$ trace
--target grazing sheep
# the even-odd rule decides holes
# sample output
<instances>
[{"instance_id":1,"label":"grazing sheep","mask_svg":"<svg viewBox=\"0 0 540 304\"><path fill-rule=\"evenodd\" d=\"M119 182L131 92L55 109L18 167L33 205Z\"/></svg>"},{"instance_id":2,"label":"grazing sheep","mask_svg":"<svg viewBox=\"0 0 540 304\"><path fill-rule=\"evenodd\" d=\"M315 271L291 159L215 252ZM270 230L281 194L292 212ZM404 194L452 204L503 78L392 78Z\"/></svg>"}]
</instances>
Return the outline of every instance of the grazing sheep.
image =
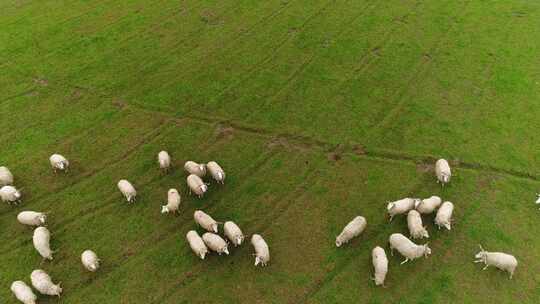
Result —
<instances>
[{"instance_id":1,"label":"grazing sheep","mask_svg":"<svg viewBox=\"0 0 540 304\"><path fill-rule=\"evenodd\" d=\"M536 203L536 204L540 204L540 195L538 192L537 194L537 198L538 196Z\"/></svg>"},{"instance_id":2,"label":"grazing sheep","mask_svg":"<svg viewBox=\"0 0 540 304\"><path fill-rule=\"evenodd\" d=\"M489 252L484 250L481 245L479 245L481 251L475 255L475 263L483 262L485 265L484 270L488 268L488 266L494 266L499 269L510 273L510 280L512 277L518 264L517 259L512 255L504 253L498 252Z\"/></svg>"},{"instance_id":3,"label":"grazing sheep","mask_svg":"<svg viewBox=\"0 0 540 304\"><path fill-rule=\"evenodd\" d=\"M63 156L59 154L54 154L50 156L49 160L54 172L56 173L57 171L58 170L67 172L68 170L69 165L69 161Z\"/></svg>"},{"instance_id":4,"label":"grazing sheep","mask_svg":"<svg viewBox=\"0 0 540 304\"><path fill-rule=\"evenodd\" d=\"M11 288L10 288L12 292L19 301L25 304L36 304L37 297L36 296L33 292L32 290L25 282L21 281L15 281L11 284Z\"/></svg>"},{"instance_id":5,"label":"grazing sheep","mask_svg":"<svg viewBox=\"0 0 540 304\"><path fill-rule=\"evenodd\" d=\"M208 185L204 183L200 177L194 174L192 174L187 177L187 181L188 187L190 190L189 194L194 193L200 198L202 197L207 190L208 189Z\"/></svg>"},{"instance_id":6,"label":"grazing sheep","mask_svg":"<svg viewBox=\"0 0 540 304\"><path fill-rule=\"evenodd\" d=\"M426 257L431 254L431 250L427 244L422 245L418 245L414 243L402 234L398 233L395 233L390 236L389 240L391 252L393 256L393 250L397 249L399 253L405 257L405 260L401 264L408 262L409 260L413 260L422 256Z\"/></svg>"},{"instance_id":7,"label":"grazing sheep","mask_svg":"<svg viewBox=\"0 0 540 304\"><path fill-rule=\"evenodd\" d=\"M124 179L123 179L118 182L117 186L120 191L125 197L128 203L134 202L137 194L136 190L130 182Z\"/></svg>"},{"instance_id":8,"label":"grazing sheep","mask_svg":"<svg viewBox=\"0 0 540 304\"><path fill-rule=\"evenodd\" d=\"M161 170L165 171L166 172L170 169L171 163L171 159L169 154L165 151L162 151L158 153L158 162Z\"/></svg>"},{"instance_id":9,"label":"grazing sheep","mask_svg":"<svg viewBox=\"0 0 540 304\"><path fill-rule=\"evenodd\" d=\"M207 232L202 235L202 238L207 247L213 251L217 252L220 256L221 254L222 253L229 254L227 242L222 238L218 235L210 232Z\"/></svg>"},{"instance_id":10,"label":"grazing sheep","mask_svg":"<svg viewBox=\"0 0 540 304\"><path fill-rule=\"evenodd\" d=\"M251 240L251 242L255 250L255 267L259 264L263 265L261 266L266 266L267 264L270 260L270 255L269 248L267 244L263 238L258 234L253 234Z\"/></svg>"},{"instance_id":11,"label":"grazing sheep","mask_svg":"<svg viewBox=\"0 0 540 304\"><path fill-rule=\"evenodd\" d=\"M372 251L372 261L374 269L374 276L373 280L377 286L384 285L385 278L388 271L388 260L385 252L383 248L376 246Z\"/></svg>"},{"instance_id":12,"label":"grazing sheep","mask_svg":"<svg viewBox=\"0 0 540 304\"><path fill-rule=\"evenodd\" d=\"M33 226L40 226L45 225L47 217L45 213L30 211L22 211L17 215L17 219L21 224Z\"/></svg>"},{"instance_id":13,"label":"grazing sheep","mask_svg":"<svg viewBox=\"0 0 540 304\"><path fill-rule=\"evenodd\" d=\"M53 255L52 257L53 252L50 248L50 234L49 230L45 227L42 226L35 229L33 235L33 244L35 248L44 259L53 260Z\"/></svg>"},{"instance_id":14,"label":"grazing sheep","mask_svg":"<svg viewBox=\"0 0 540 304\"><path fill-rule=\"evenodd\" d=\"M435 219L435 223L438 227L440 229L443 225L446 229L451 230L452 215L454 207L454 205L450 202L448 201L443 203L437 212Z\"/></svg>"},{"instance_id":15,"label":"grazing sheep","mask_svg":"<svg viewBox=\"0 0 540 304\"><path fill-rule=\"evenodd\" d=\"M450 182L451 175L451 170L448 162L444 159L440 159L436 162L435 167L435 171L438 182L440 182L443 186L448 183Z\"/></svg>"},{"instance_id":16,"label":"grazing sheep","mask_svg":"<svg viewBox=\"0 0 540 304\"><path fill-rule=\"evenodd\" d=\"M415 203L415 208L419 213L424 214L428 214L432 213L441 205L442 201L440 197L436 196L432 196L429 198L421 200L417 200Z\"/></svg>"},{"instance_id":17,"label":"grazing sheep","mask_svg":"<svg viewBox=\"0 0 540 304\"><path fill-rule=\"evenodd\" d=\"M31 279L32 286L43 295L58 296L62 293L62 289L59 284L54 284L50 276L44 271L40 269L37 269L32 272L30 277Z\"/></svg>"},{"instance_id":18,"label":"grazing sheep","mask_svg":"<svg viewBox=\"0 0 540 304\"><path fill-rule=\"evenodd\" d=\"M13 204L11 203L17 204L21 202L21 192L14 187L12 186L7 185L9 186L4 186L0 188L0 198L3 202L7 202L9 204Z\"/></svg>"},{"instance_id":19,"label":"grazing sheep","mask_svg":"<svg viewBox=\"0 0 540 304\"><path fill-rule=\"evenodd\" d=\"M163 206L162 205L162 209L161 213L178 212L181 201L181 198L179 193L177 189L172 188L168 190L167 197L167 204Z\"/></svg>"},{"instance_id":20,"label":"grazing sheep","mask_svg":"<svg viewBox=\"0 0 540 304\"><path fill-rule=\"evenodd\" d=\"M0 166L0 186L12 185L13 183L13 176L9 169L8 168L4 166Z\"/></svg>"},{"instance_id":21,"label":"grazing sheep","mask_svg":"<svg viewBox=\"0 0 540 304\"><path fill-rule=\"evenodd\" d=\"M99 268L100 260L97 256L96 253L91 250L85 250L81 255L81 261L84 267L88 270L92 272L94 272Z\"/></svg>"},{"instance_id":22,"label":"grazing sheep","mask_svg":"<svg viewBox=\"0 0 540 304\"><path fill-rule=\"evenodd\" d=\"M206 169L205 164L200 164L193 161L187 161L184 166L184 168L189 174L193 174L198 176L202 178L203 177L206 175Z\"/></svg>"},{"instance_id":23,"label":"grazing sheep","mask_svg":"<svg viewBox=\"0 0 540 304\"><path fill-rule=\"evenodd\" d=\"M204 259L206 254L207 254L208 250L203 240L198 234L196 231L192 230L186 234L186 239L187 239L190 246L194 253L202 259Z\"/></svg>"},{"instance_id":24,"label":"grazing sheep","mask_svg":"<svg viewBox=\"0 0 540 304\"><path fill-rule=\"evenodd\" d=\"M226 176L224 170L214 161L210 161L212 162L208 162L206 166L208 170L214 179L219 183L224 184L224 181Z\"/></svg>"},{"instance_id":25,"label":"grazing sheep","mask_svg":"<svg viewBox=\"0 0 540 304\"><path fill-rule=\"evenodd\" d=\"M402 214L406 213L411 210L414 209L415 204L419 201L419 199L413 198L405 198L400 200L392 202L388 202L387 208L389 216L390 216L390 221L392 221L393 217L398 214Z\"/></svg>"},{"instance_id":26,"label":"grazing sheep","mask_svg":"<svg viewBox=\"0 0 540 304\"><path fill-rule=\"evenodd\" d=\"M244 239L244 236L241 230L235 223L231 221L228 221L224 223L224 233L227 237L235 246L240 246Z\"/></svg>"},{"instance_id":27,"label":"grazing sheep","mask_svg":"<svg viewBox=\"0 0 540 304\"><path fill-rule=\"evenodd\" d=\"M408 228L410 233L410 235L413 239L422 238L429 238L429 235L427 229L423 225L421 216L419 212L415 210L410 210L407 217Z\"/></svg>"},{"instance_id":28,"label":"grazing sheep","mask_svg":"<svg viewBox=\"0 0 540 304\"><path fill-rule=\"evenodd\" d=\"M343 246L341 245L347 243L353 238L356 237L362 233L365 229L367 225L367 222L365 218L361 216L357 216L346 225L342 231L336 238L335 243L337 247Z\"/></svg>"},{"instance_id":29,"label":"grazing sheep","mask_svg":"<svg viewBox=\"0 0 540 304\"><path fill-rule=\"evenodd\" d=\"M209 215L200 210L196 210L194 213L194 219L196 223L204 229L210 232L218 233L218 222L216 221Z\"/></svg>"}]
</instances>

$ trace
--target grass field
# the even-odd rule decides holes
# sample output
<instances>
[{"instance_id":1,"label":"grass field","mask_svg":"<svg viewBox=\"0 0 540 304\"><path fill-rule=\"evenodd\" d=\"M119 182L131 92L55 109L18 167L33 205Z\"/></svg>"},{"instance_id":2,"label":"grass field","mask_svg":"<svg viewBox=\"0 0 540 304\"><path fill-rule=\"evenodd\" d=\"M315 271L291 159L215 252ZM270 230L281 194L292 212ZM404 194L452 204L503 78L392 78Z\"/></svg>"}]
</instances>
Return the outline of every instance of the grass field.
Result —
<instances>
[{"instance_id":1,"label":"grass field","mask_svg":"<svg viewBox=\"0 0 540 304\"><path fill-rule=\"evenodd\" d=\"M106 0L26 1L0 0L0 165L9 166L23 192L23 204L15 207L0 205L0 303L16 303L8 288L14 279L28 282L31 270L41 267L63 284L62 298L39 297L39 303L540 303L540 212L533 203L540 184L540 2L528 0L382 1L356 0L176 1ZM377 244L386 248L389 234L407 231L405 217L385 218L386 202L408 196L423 197L438 195L456 205L453 231L438 231L426 216L433 256L400 265L400 255L391 256L385 288L376 288L372 281L371 251ZM261 233L270 246L272 260L267 268L254 267L250 243L232 250L231 255L199 260L186 245L185 232L196 228L192 216L195 209L203 209L219 221L234 220L248 234ZM225 186L211 185L208 194L201 200L188 196L182 164L187 160L220 162L228 174ZM32 230L17 223L16 214L22 210L50 211L51 246L58 251L53 262L42 262L31 242ZM512 281L502 272L472 263L480 242L488 250L513 253L520 263ZM338 250L334 244L335 237L357 213L366 217L369 225L363 235ZM455 174L450 186L442 189L435 181L431 165L441 156L450 160ZM159 214L168 189L178 187L183 198L180 216ZM103 260L102 268L94 275L83 270L79 254L91 247ZM135 205L127 205L115 186L122 177L133 182L141 196ZM70 173L54 175L47 161L52 153L62 153L72 161ZM168 176L158 172L156 156L161 149L171 153L175 168Z\"/></svg>"}]
</instances>

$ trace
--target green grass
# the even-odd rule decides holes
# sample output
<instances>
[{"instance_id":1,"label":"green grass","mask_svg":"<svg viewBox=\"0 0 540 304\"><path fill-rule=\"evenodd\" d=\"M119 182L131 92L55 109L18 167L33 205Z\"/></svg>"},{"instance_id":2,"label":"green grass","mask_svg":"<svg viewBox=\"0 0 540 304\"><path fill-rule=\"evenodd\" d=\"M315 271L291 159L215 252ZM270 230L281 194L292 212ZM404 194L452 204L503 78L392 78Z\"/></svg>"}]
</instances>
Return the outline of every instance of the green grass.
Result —
<instances>
[{"instance_id":1,"label":"green grass","mask_svg":"<svg viewBox=\"0 0 540 304\"><path fill-rule=\"evenodd\" d=\"M58 299L40 296L39 303L536 303L540 302L540 231L534 195L540 188L540 3L522 0L460 1L277 0L261 1L109 1L4 1L0 1L0 163L11 168L18 187L23 187L24 203L17 207L0 205L0 303L16 303L8 288L13 280L28 280L32 270L41 267L63 284L65 293ZM407 231L404 216L389 223L385 216L385 202L407 196L424 197L437 195L456 204L453 231L437 231L432 216L425 217L434 255L400 266L401 256L390 257L386 288L376 288L372 282L371 249L377 245L385 247L390 233ZM186 245L185 234L196 227L191 214L201 208L220 221L233 220L249 235L260 232L270 245L272 259L268 268L254 268L249 242L226 256L211 255L201 262ZM209 193L201 200L188 196L182 164L187 160L219 161L228 173L226 185L211 184ZM32 230L17 223L16 214L23 210L49 211L53 249L58 249L54 261L42 263L31 242ZM511 252L520 260L513 281L504 273L472 264L479 242L488 250ZM334 247L335 236L358 213L368 218L366 233L340 249ZM450 186L443 189L436 183L430 167L439 156L451 160L455 174ZM170 187L177 187L183 196L180 216L159 214ZM90 247L103 259L103 266L95 275L82 270L79 254ZM126 205L115 186L122 177L132 181L141 196L135 205ZM62 153L72 161L70 173L53 175L47 160L52 153ZM172 155L175 169L165 176L157 168L156 154L165 148Z\"/></svg>"}]
</instances>

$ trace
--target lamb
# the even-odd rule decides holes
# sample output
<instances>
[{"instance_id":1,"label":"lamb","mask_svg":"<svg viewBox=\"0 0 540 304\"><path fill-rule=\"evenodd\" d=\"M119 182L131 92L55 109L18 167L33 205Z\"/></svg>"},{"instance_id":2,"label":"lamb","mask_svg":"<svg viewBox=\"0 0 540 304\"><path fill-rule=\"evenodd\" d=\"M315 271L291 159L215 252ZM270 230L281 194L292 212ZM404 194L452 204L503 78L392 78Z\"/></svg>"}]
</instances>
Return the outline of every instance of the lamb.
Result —
<instances>
[{"instance_id":1,"label":"lamb","mask_svg":"<svg viewBox=\"0 0 540 304\"><path fill-rule=\"evenodd\" d=\"M419 199L413 198L405 198L400 200L392 202L388 202L387 208L389 216L390 216L390 221L392 221L393 217L398 214L402 214L406 213L411 210L414 209L415 204L419 201Z\"/></svg>"},{"instance_id":2,"label":"lamb","mask_svg":"<svg viewBox=\"0 0 540 304\"><path fill-rule=\"evenodd\" d=\"M231 221L228 221L224 223L224 232L227 237L235 246L240 246L244 239L244 236L241 230L235 223Z\"/></svg>"},{"instance_id":3,"label":"lamb","mask_svg":"<svg viewBox=\"0 0 540 304\"><path fill-rule=\"evenodd\" d=\"M422 238L429 238L429 235L427 229L423 225L421 216L419 212L415 210L410 210L407 217L408 228L410 233L410 235L413 239Z\"/></svg>"},{"instance_id":4,"label":"lamb","mask_svg":"<svg viewBox=\"0 0 540 304\"><path fill-rule=\"evenodd\" d=\"M399 233L393 233L389 238L391 252L392 256L394 248L398 250L398 252L406 258L401 264L408 262L409 260L413 260L422 256L426 257L431 254L431 250L427 244L421 245L417 245L403 235Z\"/></svg>"},{"instance_id":5,"label":"lamb","mask_svg":"<svg viewBox=\"0 0 540 304\"><path fill-rule=\"evenodd\" d=\"M15 187L7 185L9 186L4 186L0 188L0 198L3 202L7 202L9 204L13 204L11 203L17 204L21 202L21 198L22 196L19 190L18 191Z\"/></svg>"},{"instance_id":6,"label":"lamb","mask_svg":"<svg viewBox=\"0 0 540 304\"><path fill-rule=\"evenodd\" d=\"M50 234L49 230L45 227L42 226L35 229L33 235L33 244L35 248L44 259L53 260L53 255L52 257L53 252L50 248Z\"/></svg>"},{"instance_id":7,"label":"lamb","mask_svg":"<svg viewBox=\"0 0 540 304\"><path fill-rule=\"evenodd\" d=\"M11 288L10 288L12 292L18 300L24 304L36 304L37 297L36 296L33 292L32 290L25 282L21 281L15 281L11 284Z\"/></svg>"},{"instance_id":8,"label":"lamb","mask_svg":"<svg viewBox=\"0 0 540 304\"><path fill-rule=\"evenodd\" d=\"M56 173L57 171L58 170L66 172L68 171L69 163L69 161L63 156L59 154L54 154L50 156L49 160L54 172Z\"/></svg>"},{"instance_id":9,"label":"lamb","mask_svg":"<svg viewBox=\"0 0 540 304\"><path fill-rule=\"evenodd\" d=\"M484 250L481 245L479 245L481 251L475 255L476 260L473 262L478 263L482 262L486 265L482 270L486 269L492 265L501 270L506 271L510 273L510 279L512 279L514 273L517 266L518 266L518 262L516 258L512 255L504 253L498 252L489 252Z\"/></svg>"},{"instance_id":10,"label":"lamb","mask_svg":"<svg viewBox=\"0 0 540 304\"><path fill-rule=\"evenodd\" d=\"M184 168L189 174L193 174L198 176L202 178L203 177L206 175L206 168L204 164L200 164L193 161L187 161L184 166Z\"/></svg>"},{"instance_id":11,"label":"lamb","mask_svg":"<svg viewBox=\"0 0 540 304\"><path fill-rule=\"evenodd\" d=\"M196 210L194 213L194 219L196 223L204 229L210 232L218 233L218 222L216 221L209 215L200 210Z\"/></svg>"},{"instance_id":12,"label":"lamb","mask_svg":"<svg viewBox=\"0 0 540 304\"><path fill-rule=\"evenodd\" d=\"M171 159L169 154L165 151L162 151L158 153L158 162L161 170L165 171L166 172L170 169L171 163Z\"/></svg>"},{"instance_id":13,"label":"lamb","mask_svg":"<svg viewBox=\"0 0 540 304\"><path fill-rule=\"evenodd\" d=\"M258 234L253 234L251 240L251 242L255 250L255 265L256 267L259 263L263 266L265 266L269 263L270 259L270 255L269 248L267 244L263 238Z\"/></svg>"},{"instance_id":14,"label":"lamb","mask_svg":"<svg viewBox=\"0 0 540 304\"><path fill-rule=\"evenodd\" d=\"M40 226L45 225L47 217L45 213L30 211L22 211L17 215L17 219L20 223L24 225L35 226Z\"/></svg>"},{"instance_id":15,"label":"lamb","mask_svg":"<svg viewBox=\"0 0 540 304\"><path fill-rule=\"evenodd\" d=\"M100 260L97 256L96 253L91 250L85 250L81 255L81 261L84 267L88 270L92 272L94 272L99 268Z\"/></svg>"},{"instance_id":16,"label":"lamb","mask_svg":"<svg viewBox=\"0 0 540 304\"><path fill-rule=\"evenodd\" d=\"M214 161L210 161L212 162L208 162L206 166L208 170L214 179L219 183L224 184L225 177L226 177L224 171L219 164Z\"/></svg>"},{"instance_id":17,"label":"lamb","mask_svg":"<svg viewBox=\"0 0 540 304\"><path fill-rule=\"evenodd\" d=\"M365 229L367 225L367 222L365 218L361 216L357 216L343 228L342 232L336 237L335 243L338 248L343 244L348 243L352 238L356 237L362 233Z\"/></svg>"},{"instance_id":18,"label":"lamb","mask_svg":"<svg viewBox=\"0 0 540 304\"><path fill-rule=\"evenodd\" d=\"M440 229L443 225L446 229L451 230L452 215L454 207L454 206L451 202L447 201L441 205L441 206L437 212L435 219L435 223L438 227Z\"/></svg>"},{"instance_id":19,"label":"lamb","mask_svg":"<svg viewBox=\"0 0 540 304\"><path fill-rule=\"evenodd\" d=\"M441 205L442 201L440 197L436 196L432 196L429 198L425 199L416 201L415 204L415 208L419 213L424 214L428 214L432 213Z\"/></svg>"},{"instance_id":20,"label":"lamb","mask_svg":"<svg viewBox=\"0 0 540 304\"><path fill-rule=\"evenodd\" d=\"M192 174L187 177L187 183L190 190L190 195L193 191L200 199L202 197L207 190L208 189L208 185L204 183L200 177L194 174Z\"/></svg>"},{"instance_id":21,"label":"lamb","mask_svg":"<svg viewBox=\"0 0 540 304\"><path fill-rule=\"evenodd\" d=\"M62 289L59 284L54 284L50 276L44 271L40 269L37 269L32 272L30 277L31 279L32 286L43 295L58 296L62 293Z\"/></svg>"},{"instance_id":22,"label":"lamb","mask_svg":"<svg viewBox=\"0 0 540 304\"><path fill-rule=\"evenodd\" d=\"M162 205L162 209L161 213L178 212L181 201L181 199L180 194L179 194L177 189L172 188L168 190L167 197L167 204L163 206Z\"/></svg>"},{"instance_id":23,"label":"lamb","mask_svg":"<svg viewBox=\"0 0 540 304\"><path fill-rule=\"evenodd\" d=\"M227 242L222 238L218 235L210 232L207 232L202 235L202 238L207 247L213 251L217 252L220 256L221 254L222 253L229 254Z\"/></svg>"},{"instance_id":24,"label":"lamb","mask_svg":"<svg viewBox=\"0 0 540 304\"><path fill-rule=\"evenodd\" d=\"M187 239L190 246L194 253L202 259L204 260L206 254L207 254L208 250L203 240L198 234L196 231L192 230L186 234L186 239Z\"/></svg>"},{"instance_id":25,"label":"lamb","mask_svg":"<svg viewBox=\"0 0 540 304\"><path fill-rule=\"evenodd\" d=\"M376 246L372 251L372 261L374 269L374 276L373 280L375 281L376 286L384 285L385 278L388 271L388 260L385 252L383 248Z\"/></svg>"},{"instance_id":26,"label":"lamb","mask_svg":"<svg viewBox=\"0 0 540 304\"><path fill-rule=\"evenodd\" d=\"M8 168L4 166L0 166L0 186L3 186L12 185L14 180L12 174Z\"/></svg>"},{"instance_id":27,"label":"lamb","mask_svg":"<svg viewBox=\"0 0 540 304\"><path fill-rule=\"evenodd\" d=\"M124 179L123 179L118 182L117 186L120 191L125 197L128 203L134 202L137 194L136 190L130 182Z\"/></svg>"},{"instance_id":28,"label":"lamb","mask_svg":"<svg viewBox=\"0 0 540 304\"><path fill-rule=\"evenodd\" d=\"M448 183L450 182L451 175L451 170L448 161L444 159L440 159L436 162L435 167L435 171L437 179L442 185L443 186Z\"/></svg>"}]
</instances>

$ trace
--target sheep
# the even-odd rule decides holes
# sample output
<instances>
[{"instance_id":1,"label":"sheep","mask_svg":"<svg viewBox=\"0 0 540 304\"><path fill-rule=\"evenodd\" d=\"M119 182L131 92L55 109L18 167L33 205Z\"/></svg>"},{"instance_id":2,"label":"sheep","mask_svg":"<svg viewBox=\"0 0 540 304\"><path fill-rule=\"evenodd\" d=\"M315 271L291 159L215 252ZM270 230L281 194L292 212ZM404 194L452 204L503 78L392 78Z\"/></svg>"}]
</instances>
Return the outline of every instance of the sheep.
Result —
<instances>
[{"instance_id":1,"label":"sheep","mask_svg":"<svg viewBox=\"0 0 540 304\"><path fill-rule=\"evenodd\" d=\"M451 230L452 215L454 207L454 206L451 202L447 201L441 205L441 206L437 212L435 219L435 223L438 227L439 230L443 225L446 229Z\"/></svg>"},{"instance_id":2,"label":"sheep","mask_svg":"<svg viewBox=\"0 0 540 304\"><path fill-rule=\"evenodd\" d=\"M390 216L390 221L392 221L393 217L398 214L402 214L406 213L411 210L414 209L415 204L419 201L419 199L413 198L405 198L400 200L392 202L388 202L387 208L389 216Z\"/></svg>"},{"instance_id":3,"label":"sheep","mask_svg":"<svg viewBox=\"0 0 540 304\"><path fill-rule=\"evenodd\" d=\"M205 164L200 164L193 161L187 161L184 166L184 168L189 174L193 174L198 176L202 178L203 177L206 175L206 168Z\"/></svg>"},{"instance_id":4,"label":"sheep","mask_svg":"<svg viewBox=\"0 0 540 304\"><path fill-rule=\"evenodd\" d=\"M96 253L91 250L85 250L81 255L81 261L84 267L88 270L92 272L94 272L99 268L100 260L96 254Z\"/></svg>"},{"instance_id":5,"label":"sheep","mask_svg":"<svg viewBox=\"0 0 540 304\"><path fill-rule=\"evenodd\" d=\"M21 202L21 198L22 196L19 190L18 191L15 187L7 185L9 186L4 186L0 188L0 198L3 202L7 202L9 204L13 204L11 203L17 204Z\"/></svg>"},{"instance_id":6,"label":"sheep","mask_svg":"<svg viewBox=\"0 0 540 304\"><path fill-rule=\"evenodd\" d=\"M162 151L158 153L158 161L160 169L166 172L170 169L171 163L171 159L169 154L165 151Z\"/></svg>"},{"instance_id":7,"label":"sheep","mask_svg":"<svg viewBox=\"0 0 540 304\"><path fill-rule=\"evenodd\" d=\"M444 159L438 159L435 165L435 171L438 182L439 183L443 186L448 183L450 182L451 175L451 170L448 161Z\"/></svg>"},{"instance_id":8,"label":"sheep","mask_svg":"<svg viewBox=\"0 0 540 304\"><path fill-rule=\"evenodd\" d=\"M385 278L388 271L388 260L385 252L383 248L376 246L372 251L372 261L374 269L374 277L371 279L375 281L375 286L384 285Z\"/></svg>"},{"instance_id":9,"label":"sheep","mask_svg":"<svg viewBox=\"0 0 540 304\"><path fill-rule=\"evenodd\" d=\"M24 225L35 226L40 226L45 225L47 219L47 215L45 213L30 211L22 211L17 215L17 219L20 223Z\"/></svg>"},{"instance_id":10,"label":"sheep","mask_svg":"<svg viewBox=\"0 0 540 304\"><path fill-rule=\"evenodd\" d=\"M357 216L345 226L340 234L336 238L335 243L337 247L343 246L341 245L347 243L353 238L356 237L362 233L365 229L367 225L367 222L365 218L361 216Z\"/></svg>"},{"instance_id":11,"label":"sheep","mask_svg":"<svg viewBox=\"0 0 540 304\"><path fill-rule=\"evenodd\" d=\"M410 210L407 216L408 230L409 228L410 235L413 239L422 238L429 238L429 235L427 229L423 225L421 216L419 212L415 210Z\"/></svg>"},{"instance_id":12,"label":"sheep","mask_svg":"<svg viewBox=\"0 0 540 304\"><path fill-rule=\"evenodd\" d=\"M229 240L236 246L237 246L241 245L244 239L244 236L241 230L235 223L231 221L228 221L224 223L224 233Z\"/></svg>"},{"instance_id":13,"label":"sheep","mask_svg":"<svg viewBox=\"0 0 540 304\"><path fill-rule=\"evenodd\" d=\"M423 245L418 245L414 243L402 234L398 233L393 233L389 238L390 247L391 251L391 255L393 255L393 250L397 249L399 253L405 257L405 260L400 263L403 264L409 261L409 260L413 260L422 256L426 257L431 254L431 249L429 248L427 243Z\"/></svg>"},{"instance_id":14,"label":"sheep","mask_svg":"<svg viewBox=\"0 0 540 304\"><path fill-rule=\"evenodd\" d=\"M192 174L187 177L187 182L190 195L192 192L195 193L200 199L208 189L208 185L204 183L200 177L194 174Z\"/></svg>"},{"instance_id":15,"label":"sheep","mask_svg":"<svg viewBox=\"0 0 540 304\"><path fill-rule=\"evenodd\" d=\"M263 238L258 234L253 234L251 239L251 243L253 246L255 250L255 265L256 267L259 263L263 266L265 266L269 263L270 259L270 255L269 248L267 244Z\"/></svg>"},{"instance_id":16,"label":"sheep","mask_svg":"<svg viewBox=\"0 0 540 304\"><path fill-rule=\"evenodd\" d=\"M120 191L125 197L128 203L131 203L135 201L137 193L133 185L128 181L124 179L123 179L118 182L117 186Z\"/></svg>"},{"instance_id":17,"label":"sheep","mask_svg":"<svg viewBox=\"0 0 540 304\"><path fill-rule=\"evenodd\" d=\"M11 285L10 289L17 299L21 302L25 304L36 304L37 297L36 296L33 292L32 290L25 282L21 281L14 281Z\"/></svg>"},{"instance_id":18,"label":"sheep","mask_svg":"<svg viewBox=\"0 0 540 304\"><path fill-rule=\"evenodd\" d=\"M540 204L540 193L537 193L537 199L536 204ZM540 208L539 209L540 211Z\"/></svg>"},{"instance_id":19,"label":"sheep","mask_svg":"<svg viewBox=\"0 0 540 304\"><path fill-rule=\"evenodd\" d=\"M32 286L43 295L58 296L62 293L62 289L59 284L54 284L50 276L44 271L40 269L36 269L30 275Z\"/></svg>"},{"instance_id":20,"label":"sheep","mask_svg":"<svg viewBox=\"0 0 540 304\"><path fill-rule=\"evenodd\" d=\"M194 253L202 259L204 260L205 256L208 252L208 250L203 240L198 234L196 231L192 230L186 234L186 239L187 239L190 246Z\"/></svg>"},{"instance_id":21,"label":"sheep","mask_svg":"<svg viewBox=\"0 0 540 304\"><path fill-rule=\"evenodd\" d=\"M209 215L200 210L196 210L194 213L194 219L196 223L204 229L210 232L218 233L218 222L216 221Z\"/></svg>"},{"instance_id":22,"label":"sheep","mask_svg":"<svg viewBox=\"0 0 540 304\"><path fill-rule=\"evenodd\" d=\"M484 250L480 244L479 246L481 251L475 255L476 260L473 262L478 263L482 262L486 265L482 270L486 269L492 265L501 270L506 271L510 273L510 279L512 279L514 273L517 266L518 266L518 262L516 258L512 255L504 253L498 252L489 252Z\"/></svg>"},{"instance_id":23,"label":"sheep","mask_svg":"<svg viewBox=\"0 0 540 304\"><path fill-rule=\"evenodd\" d=\"M35 248L44 259L53 260L53 255L52 257L53 252L50 248L50 234L49 230L45 227L42 226L35 229L33 235L33 244Z\"/></svg>"},{"instance_id":24,"label":"sheep","mask_svg":"<svg viewBox=\"0 0 540 304\"><path fill-rule=\"evenodd\" d=\"M229 255L228 246L227 242L222 238L218 235L210 232L207 232L202 235L202 238L207 247L213 251L217 252L220 256L222 252L228 255Z\"/></svg>"},{"instance_id":25,"label":"sheep","mask_svg":"<svg viewBox=\"0 0 540 304\"><path fill-rule=\"evenodd\" d=\"M206 166L208 170L214 179L219 183L224 184L224 181L226 176L224 171L219 164L214 161L210 161L212 162L208 162Z\"/></svg>"},{"instance_id":26,"label":"sheep","mask_svg":"<svg viewBox=\"0 0 540 304\"><path fill-rule=\"evenodd\" d=\"M179 193L177 189L172 188L168 190L167 197L167 204L163 206L162 205L162 209L161 213L178 212L181 201L181 198Z\"/></svg>"},{"instance_id":27,"label":"sheep","mask_svg":"<svg viewBox=\"0 0 540 304\"><path fill-rule=\"evenodd\" d=\"M432 196L429 198L421 200L417 200L415 203L415 208L419 213L424 214L428 214L432 213L441 205L442 201L440 197L436 196Z\"/></svg>"},{"instance_id":28,"label":"sheep","mask_svg":"<svg viewBox=\"0 0 540 304\"><path fill-rule=\"evenodd\" d=\"M3 186L12 185L14 181L13 176L9 169L8 168L4 166L0 166L0 186Z\"/></svg>"},{"instance_id":29,"label":"sheep","mask_svg":"<svg viewBox=\"0 0 540 304\"><path fill-rule=\"evenodd\" d=\"M59 154L54 154L50 156L49 160L55 174L59 169L61 171L68 172L69 162L65 157Z\"/></svg>"}]
</instances>

